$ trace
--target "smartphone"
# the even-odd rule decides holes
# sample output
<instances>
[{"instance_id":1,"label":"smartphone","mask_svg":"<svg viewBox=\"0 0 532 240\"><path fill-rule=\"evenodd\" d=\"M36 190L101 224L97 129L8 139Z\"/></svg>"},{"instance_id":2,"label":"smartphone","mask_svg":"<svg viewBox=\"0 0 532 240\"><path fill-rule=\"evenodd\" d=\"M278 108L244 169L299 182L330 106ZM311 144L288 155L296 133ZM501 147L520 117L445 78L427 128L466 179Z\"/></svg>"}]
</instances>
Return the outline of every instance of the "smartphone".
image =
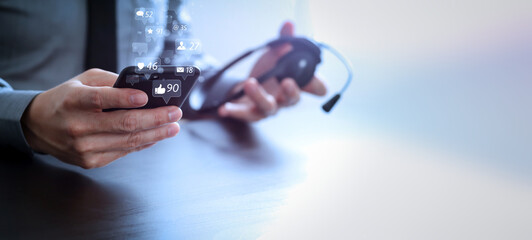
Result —
<instances>
[{"instance_id":1,"label":"smartphone","mask_svg":"<svg viewBox=\"0 0 532 240\"><path fill-rule=\"evenodd\" d=\"M155 67L157 69L135 66L130 66L123 69L120 73L118 78L113 87L118 88L131 88L144 91L148 96L148 101L146 105L134 109L146 109L172 105L181 107L185 101L200 75L200 70L194 66L177 66L163 65ZM122 110L117 108L115 109L107 109L103 111Z\"/></svg>"}]
</instances>

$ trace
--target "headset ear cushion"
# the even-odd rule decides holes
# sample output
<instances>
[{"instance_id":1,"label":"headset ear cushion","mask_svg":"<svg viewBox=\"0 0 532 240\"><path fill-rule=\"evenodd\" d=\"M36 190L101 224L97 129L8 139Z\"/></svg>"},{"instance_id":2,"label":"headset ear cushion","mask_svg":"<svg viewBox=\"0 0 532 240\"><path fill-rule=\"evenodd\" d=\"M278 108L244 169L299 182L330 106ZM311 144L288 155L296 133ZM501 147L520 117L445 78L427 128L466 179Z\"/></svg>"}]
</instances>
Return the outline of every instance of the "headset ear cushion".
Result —
<instances>
[{"instance_id":1,"label":"headset ear cushion","mask_svg":"<svg viewBox=\"0 0 532 240\"><path fill-rule=\"evenodd\" d=\"M316 64L321 62L321 52L320 48L313 43L307 39L303 38L296 38L297 40L293 42L294 51L295 50L301 50L306 51L312 54L312 56L315 60Z\"/></svg>"},{"instance_id":2,"label":"headset ear cushion","mask_svg":"<svg viewBox=\"0 0 532 240\"><path fill-rule=\"evenodd\" d=\"M295 80L299 87L303 87L307 85L313 77L316 66L318 63L312 53L310 53L307 51L293 50L280 58L274 68L277 74L275 75L280 82L285 78L292 78Z\"/></svg>"}]
</instances>

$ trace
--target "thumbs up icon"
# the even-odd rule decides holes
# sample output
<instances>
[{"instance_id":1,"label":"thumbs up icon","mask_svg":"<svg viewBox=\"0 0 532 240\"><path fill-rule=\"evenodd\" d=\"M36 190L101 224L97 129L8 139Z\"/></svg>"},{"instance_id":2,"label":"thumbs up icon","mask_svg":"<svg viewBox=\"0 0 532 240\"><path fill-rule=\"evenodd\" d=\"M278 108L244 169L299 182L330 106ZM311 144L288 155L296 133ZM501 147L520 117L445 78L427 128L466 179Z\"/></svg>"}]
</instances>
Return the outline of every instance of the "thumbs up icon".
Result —
<instances>
[{"instance_id":1,"label":"thumbs up icon","mask_svg":"<svg viewBox=\"0 0 532 240\"><path fill-rule=\"evenodd\" d=\"M160 84L159 87L155 88L155 94L160 94L158 95L163 94L164 94L166 90L164 90L166 89L162 87L162 84Z\"/></svg>"}]
</instances>

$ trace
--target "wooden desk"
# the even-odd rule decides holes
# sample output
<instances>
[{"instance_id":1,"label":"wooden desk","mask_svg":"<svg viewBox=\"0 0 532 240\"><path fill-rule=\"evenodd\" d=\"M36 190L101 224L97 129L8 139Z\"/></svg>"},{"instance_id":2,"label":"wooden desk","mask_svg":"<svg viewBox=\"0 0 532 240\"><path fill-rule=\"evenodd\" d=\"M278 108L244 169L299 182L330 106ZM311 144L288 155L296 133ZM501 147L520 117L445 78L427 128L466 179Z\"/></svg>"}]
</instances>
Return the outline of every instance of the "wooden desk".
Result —
<instances>
[{"instance_id":1,"label":"wooden desk","mask_svg":"<svg viewBox=\"0 0 532 240\"><path fill-rule=\"evenodd\" d=\"M437 124L440 118L428 118L421 130L431 138L416 138L413 130L407 135L399 134L420 116L415 114L398 116L392 109L402 104L397 102L407 90L399 88L391 98L389 92L367 91L367 96L352 94L340 103L331 115L322 114L317 106L323 100L305 96L299 105L272 118L249 126L229 121L197 121L181 123L182 130L177 137L162 142L149 149L129 155L104 168L87 170L64 164L48 156L37 156L35 160L7 159L5 153L0 162L0 238L41 239L90 239L113 238L169 239L354 239L529 239L532 235L532 219L530 173L528 161L522 161L519 168L512 159L530 159L526 153L514 158L486 158L483 151L477 155L455 151L439 141L454 143L464 138L453 124ZM521 142L518 136L493 141L502 153L507 153ZM475 146L489 135L488 127L480 134L472 135L466 148ZM407 104L421 114L427 111L423 101L412 101ZM441 105L445 115L461 116L450 105ZM380 127L371 127L366 119L381 122ZM365 109L384 113L370 115ZM465 129L475 124L463 121ZM388 125L400 130L394 132ZM531 127L523 126L525 132Z\"/></svg>"},{"instance_id":2,"label":"wooden desk","mask_svg":"<svg viewBox=\"0 0 532 240\"><path fill-rule=\"evenodd\" d=\"M272 218L272 214L283 202L283 189L301 180L300 156L273 145L267 141L255 127L232 121L197 121L183 123L179 136L160 143L150 149L129 155L102 169L85 170L64 164L48 156L38 156L33 160L20 161L16 159L0 161L1 176L0 205L1 213L0 236L22 238L86 238L95 239L115 237L158 239L162 237L196 239L247 234L245 238L256 237L261 233L256 229Z\"/></svg>"}]
</instances>

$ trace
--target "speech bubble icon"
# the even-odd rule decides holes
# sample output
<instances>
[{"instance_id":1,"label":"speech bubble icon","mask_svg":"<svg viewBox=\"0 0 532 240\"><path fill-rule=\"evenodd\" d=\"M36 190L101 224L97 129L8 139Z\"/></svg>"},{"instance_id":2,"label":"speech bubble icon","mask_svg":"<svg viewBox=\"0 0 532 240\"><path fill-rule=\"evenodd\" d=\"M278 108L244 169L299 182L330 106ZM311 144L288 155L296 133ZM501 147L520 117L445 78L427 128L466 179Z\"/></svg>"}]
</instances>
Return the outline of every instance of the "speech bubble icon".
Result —
<instances>
[{"instance_id":1,"label":"speech bubble icon","mask_svg":"<svg viewBox=\"0 0 532 240\"><path fill-rule=\"evenodd\" d=\"M136 8L135 11L135 20L142 20L144 18L144 14L146 10L145 8Z\"/></svg>"},{"instance_id":2,"label":"speech bubble icon","mask_svg":"<svg viewBox=\"0 0 532 240\"><path fill-rule=\"evenodd\" d=\"M182 80L186 80L186 78L190 76L194 76L195 72L195 67L191 66L180 66L176 67L175 75L178 76L180 76L184 79Z\"/></svg>"},{"instance_id":3,"label":"speech bubble icon","mask_svg":"<svg viewBox=\"0 0 532 240\"><path fill-rule=\"evenodd\" d=\"M143 24L146 24L148 22L153 23L154 21L154 16L155 10L152 8L136 8L134 14L135 12L135 20L139 20L143 22Z\"/></svg>"},{"instance_id":4,"label":"speech bubble icon","mask_svg":"<svg viewBox=\"0 0 532 240\"><path fill-rule=\"evenodd\" d=\"M131 85L132 87L135 83L139 83L139 76L137 75L127 75L126 79L126 83L132 84Z\"/></svg>"},{"instance_id":5,"label":"speech bubble icon","mask_svg":"<svg viewBox=\"0 0 532 240\"><path fill-rule=\"evenodd\" d=\"M161 97L165 101L166 105L172 97L180 97L181 95L181 81L176 79L171 79L169 80L153 80L152 83L152 96L155 97Z\"/></svg>"},{"instance_id":6,"label":"speech bubble icon","mask_svg":"<svg viewBox=\"0 0 532 240\"><path fill-rule=\"evenodd\" d=\"M181 54L200 54L202 51L202 45L200 40L198 39L176 39L175 42L175 49L176 53Z\"/></svg>"},{"instance_id":7,"label":"speech bubble icon","mask_svg":"<svg viewBox=\"0 0 532 240\"><path fill-rule=\"evenodd\" d=\"M148 73L149 74L157 72L160 67L161 63L159 58L147 57L141 57L139 58L135 58L135 62L137 67L135 68L135 72L140 74L144 74Z\"/></svg>"},{"instance_id":8,"label":"speech bubble icon","mask_svg":"<svg viewBox=\"0 0 532 240\"><path fill-rule=\"evenodd\" d=\"M158 87L154 89L154 93L157 95L160 95L165 93L166 91L166 89L162 87L162 83L161 85L160 83Z\"/></svg>"},{"instance_id":9,"label":"speech bubble icon","mask_svg":"<svg viewBox=\"0 0 532 240\"><path fill-rule=\"evenodd\" d=\"M164 37L165 33L165 27L161 25L162 26L156 25L150 25L145 27L145 37L147 42L151 42L153 40Z\"/></svg>"},{"instance_id":10,"label":"speech bubble icon","mask_svg":"<svg viewBox=\"0 0 532 240\"><path fill-rule=\"evenodd\" d=\"M148 79L150 78L151 74L155 73L159 73L161 69L160 64L161 66L161 62L159 58L149 57L141 57L139 58L135 58L135 70L134 68L135 73L142 74Z\"/></svg>"},{"instance_id":11,"label":"speech bubble icon","mask_svg":"<svg viewBox=\"0 0 532 240\"><path fill-rule=\"evenodd\" d=\"M148 48L148 47L147 43L141 42L133 42L132 45L132 51L139 54L139 56L143 54L147 54Z\"/></svg>"}]
</instances>

